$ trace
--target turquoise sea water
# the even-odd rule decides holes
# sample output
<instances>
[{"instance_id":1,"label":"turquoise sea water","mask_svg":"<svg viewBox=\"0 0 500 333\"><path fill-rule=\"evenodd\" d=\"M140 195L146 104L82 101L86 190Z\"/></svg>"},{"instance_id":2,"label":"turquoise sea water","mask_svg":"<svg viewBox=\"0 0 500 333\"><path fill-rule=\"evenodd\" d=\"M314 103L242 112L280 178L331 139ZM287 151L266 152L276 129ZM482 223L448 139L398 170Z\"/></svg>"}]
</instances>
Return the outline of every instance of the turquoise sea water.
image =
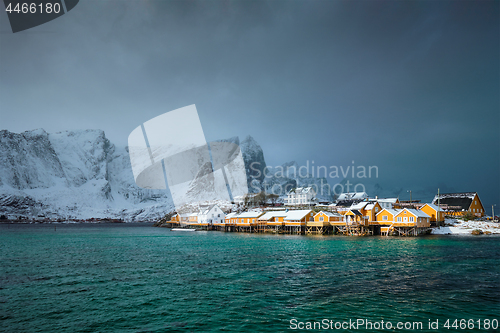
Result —
<instances>
[{"instance_id":1,"label":"turquoise sea water","mask_svg":"<svg viewBox=\"0 0 500 333\"><path fill-rule=\"evenodd\" d=\"M0 331L7 332L273 332L293 331L289 320L295 319L299 322L330 320L334 323L360 319L376 322L423 322L422 330L408 331L499 331L478 329L478 320L500 318L500 237L431 236L418 238L266 235L211 232L177 232L142 224L44 224L40 225L0 225ZM475 329L443 329L446 319L474 319ZM439 330L428 330L428 320L438 321ZM402 331L395 329L369 329L360 325L359 331Z\"/></svg>"}]
</instances>

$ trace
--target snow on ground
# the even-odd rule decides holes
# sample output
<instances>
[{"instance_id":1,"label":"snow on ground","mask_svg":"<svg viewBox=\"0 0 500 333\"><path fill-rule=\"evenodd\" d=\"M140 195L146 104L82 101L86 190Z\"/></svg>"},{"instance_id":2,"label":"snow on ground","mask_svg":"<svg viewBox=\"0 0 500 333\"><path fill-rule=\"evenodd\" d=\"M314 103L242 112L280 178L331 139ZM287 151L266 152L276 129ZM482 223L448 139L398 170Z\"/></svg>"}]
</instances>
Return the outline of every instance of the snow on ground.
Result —
<instances>
[{"instance_id":1,"label":"snow on ground","mask_svg":"<svg viewBox=\"0 0 500 333\"><path fill-rule=\"evenodd\" d=\"M473 230L481 230L485 234L500 234L500 223L496 223L491 221L464 221L456 219L446 219L444 227L433 228L431 234L448 235L448 234L455 235L470 235Z\"/></svg>"}]
</instances>

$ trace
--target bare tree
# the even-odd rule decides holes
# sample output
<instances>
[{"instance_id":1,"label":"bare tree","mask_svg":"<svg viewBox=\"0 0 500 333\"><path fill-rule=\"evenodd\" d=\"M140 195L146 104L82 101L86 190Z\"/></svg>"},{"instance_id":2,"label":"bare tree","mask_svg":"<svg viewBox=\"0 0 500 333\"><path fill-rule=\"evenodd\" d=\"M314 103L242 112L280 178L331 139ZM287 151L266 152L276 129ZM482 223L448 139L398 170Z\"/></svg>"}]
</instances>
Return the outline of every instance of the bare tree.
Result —
<instances>
[{"instance_id":1,"label":"bare tree","mask_svg":"<svg viewBox=\"0 0 500 333\"><path fill-rule=\"evenodd\" d=\"M268 195L268 197L271 202L273 206L276 206L277 201L279 197L279 195L272 193Z\"/></svg>"}]
</instances>

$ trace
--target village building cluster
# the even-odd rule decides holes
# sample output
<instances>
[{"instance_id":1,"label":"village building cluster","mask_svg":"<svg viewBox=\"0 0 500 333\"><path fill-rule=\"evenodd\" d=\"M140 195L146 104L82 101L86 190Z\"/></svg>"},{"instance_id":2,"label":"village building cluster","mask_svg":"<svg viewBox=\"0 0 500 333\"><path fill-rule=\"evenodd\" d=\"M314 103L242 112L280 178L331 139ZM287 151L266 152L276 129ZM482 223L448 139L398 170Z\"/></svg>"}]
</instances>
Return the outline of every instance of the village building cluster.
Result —
<instances>
[{"instance_id":1,"label":"village building cluster","mask_svg":"<svg viewBox=\"0 0 500 333\"><path fill-rule=\"evenodd\" d=\"M171 226L192 227L239 232L263 232L297 234L333 234L356 235L386 235L415 236L428 232L430 227L443 225L445 216L456 216L471 213L479 217L484 216L484 208L476 192L466 193L440 194L436 195L432 203L420 203L420 201L401 201L397 198L370 198L365 192L349 193L342 193L333 204L325 205L319 205L315 197L316 193L312 187L303 187L291 190L284 200L285 207L260 207L226 214L219 206L215 205L204 207L199 207L198 212L174 214L167 223Z\"/></svg>"}]
</instances>

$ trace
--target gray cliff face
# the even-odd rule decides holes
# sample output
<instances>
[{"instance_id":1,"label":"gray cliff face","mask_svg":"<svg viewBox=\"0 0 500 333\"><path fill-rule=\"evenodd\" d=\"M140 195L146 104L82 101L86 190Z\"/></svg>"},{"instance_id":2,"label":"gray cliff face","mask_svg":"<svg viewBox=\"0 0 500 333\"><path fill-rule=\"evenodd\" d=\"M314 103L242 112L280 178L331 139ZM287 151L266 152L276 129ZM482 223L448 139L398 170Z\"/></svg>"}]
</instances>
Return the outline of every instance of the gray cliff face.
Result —
<instances>
[{"instance_id":1,"label":"gray cliff face","mask_svg":"<svg viewBox=\"0 0 500 333\"><path fill-rule=\"evenodd\" d=\"M266 164L263 151L259 144L250 136L248 136L241 142L240 147L242 153L246 171L248 184L250 192L258 192L257 188L261 188L261 186L255 184L261 184L265 177L264 171Z\"/></svg>"},{"instance_id":2,"label":"gray cliff face","mask_svg":"<svg viewBox=\"0 0 500 333\"><path fill-rule=\"evenodd\" d=\"M50 134L41 129L18 134L5 131L0 131L0 207L0 213L17 216L35 217L39 215L50 217L73 218L120 218L131 221L144 219L161 214L172 207L170 200L164 191L145 190L136 186L132 174L128 152L123 149L117 149L109 141L102 130L68 131Z\"/></svg>"},{"instance_id":3,"label":"gray cliff face","mask_svg":"<svg viewBox=\"0 0 500 333\"><path fill-rule=\"evenodd\" d=\"M244 159L249 189L250 193L256 193L263 190L267 192L285 196L288 191L296 187L305 187L312 186L317 192L317 198L323 201L330 201L334 198L332 191L325 177L314 177L310 174L301 172L300 168L295 161L286 163L279 167L269 168L264 172L266 168L266 164L263 151L259 144L249 135L240 145Z\"/></svg>"},{"instance_id":4,"label":"gray cliff face","mask_svg":"<svg viewBox=\"0 0 500 333\"><path fill-rule=\"evenodd\" d=\"M4 130L0 132L0 165L0 181L2 185L6 185L19 190L37 188L48 188L55 185L54 179L64 179L64 172L56 153L53 148L48 137L48 133L43 130L30 131L19 134L13 133Z\"/></svg>"},{"instance_id":5,"label":"gray cliff face","mask_svg":"<svg viewBox=\"0 0 500 333\"><path fill-rule=\"evenodd\" d=\"M317 194L316 197L321 201L331 201L333 198L332 190L325 177L315 177L301 169L295 161L292 161L275 168L268 173L262 185L266 192L276 194L285 195L291 189L298 187L313 187Z\"/></svg>"}]
</instances>

